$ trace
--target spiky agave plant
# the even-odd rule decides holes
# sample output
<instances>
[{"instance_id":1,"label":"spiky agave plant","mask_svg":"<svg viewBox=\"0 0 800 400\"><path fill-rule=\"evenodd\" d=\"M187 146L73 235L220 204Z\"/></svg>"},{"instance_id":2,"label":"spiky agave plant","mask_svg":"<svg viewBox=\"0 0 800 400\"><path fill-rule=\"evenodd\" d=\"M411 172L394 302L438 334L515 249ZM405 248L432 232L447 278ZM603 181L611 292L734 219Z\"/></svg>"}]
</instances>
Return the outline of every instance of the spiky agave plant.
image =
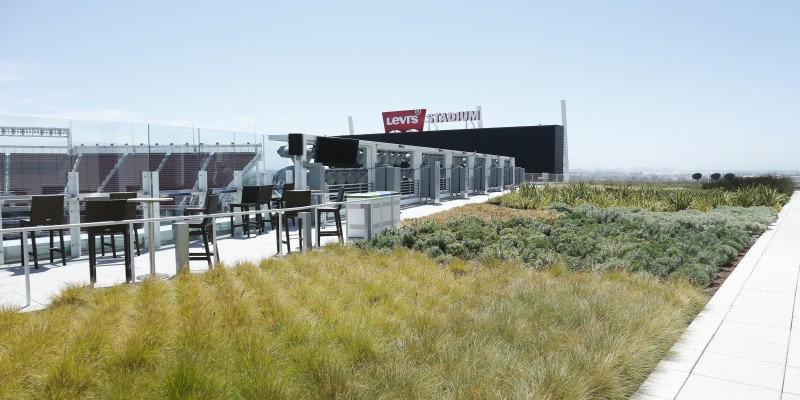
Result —
<instances>
[{"instance_id":1,"label":"spiky agave plant","mask_svg":"<svg viewBox=\"0 0 800 400\"><path fill-rule=\"evenodd\" d=\"M756 205L756 192L753 188L749 187L739 187L731 198L731 202L736 206L743 207L750 207Z\"/></svg>"},{"instance_id":2,"label":"spiky agave plant","mask_svg":"<svg viewBox=\"0 0 800 400\"><path fill-rule=\"evenodd\" d=\"M788 202L788 197L784 194L773 188L762 185L758 185L752 189L754 193L755 201L755 205L771 207Z\"/></svg>"},{"instance_id":3,"label":"spiky agave plant","mask_svg":"<svg viewBox=\"0 0 800 400\"><path fill-rule=\"evenodd\" d=\"M691 206L692 202L692 196L689 190L679 189L670 192L667 198L668 203L671 211L679 211L687 209Z\"/></svg>"}]
</instances>

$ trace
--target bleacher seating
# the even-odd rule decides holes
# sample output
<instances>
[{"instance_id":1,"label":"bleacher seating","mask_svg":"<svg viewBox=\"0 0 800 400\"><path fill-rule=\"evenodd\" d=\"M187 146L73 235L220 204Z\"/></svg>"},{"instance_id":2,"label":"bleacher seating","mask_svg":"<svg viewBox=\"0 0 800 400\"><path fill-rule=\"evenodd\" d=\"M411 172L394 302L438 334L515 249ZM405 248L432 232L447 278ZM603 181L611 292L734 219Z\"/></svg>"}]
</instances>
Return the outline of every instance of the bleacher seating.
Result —
<instances>
[{"instance_id":1,"label":"bleacher seating","mask_svg":"<svg viewBox=\"0 0 800 400\"><path fill-rule=\"evenodd\" d=\"M104 153L83 153L78 165L80 192L85 193L96 192L100 185L105 179L116 164L121 155L118 153L112 153L108 154Z\"/></svg>"},{"instance_id":2,"label":"bleacher seating","mask_svg":"<svg viewBox=\"0 0 800 400\"><path fill-rule=\"evenodd\" d=\"M197 173L205 165L210 153L182 153L176 152L171 154L161 153L129 153L103 188L103 192L141 191L141 175L143 171L156 171L164 161L164 165L159 174L159 190L179 190L192 189L197 181ZM5 179L7 174L9 191L23 195L33 195L63 193L66 187L68 173L73 169L75 161L79 157L63 153L0 153L0 190L6 187ZM124 153L82 153L76 170L79 174L80 193L95 193L117 164ZM244 169L257 154L253 152L217 152L212 155L207 168L209 187L225 187L233 181L233 171ZM8 173L4 172L8 166Z\"/></svg>"},{"instance_id":3,"label":"bleacher seating","mask_svg":"<svg viewBox=\"0 0 800 400\"><path fill-rule=\"evenodd\" d=\"M65 153L10 153L9 158L9 191L19 195L33 195L62 193L66 186L68 173L71 169L71 163L70 156Z\"/></svg>"},{"instance_id":4,"label":"bleacher seating","mask_svg":"<svg viewBox=\"0 0 800 400\"><path fill-rule=\"evenodd\" d=\"M142 175L142 171L155 171L163 160L164 154L160 153L146 154L148 153L129 153L122 162L119 168L112 177L104 189L105 192L118 192L141 191Z\"/></svg>"},{"instance_id":5,"label":"bleacher seating","mask_svg":"<svg viewBox=\"0 0 800 400\"><path fill-rule=\"evenodd\" d=\"M166 163L159 173L159 184L160 190L169 190L192 189L197 180L197 173L203 166L209 153L173 153L168 156Z\"/></svg>"},{"instance_id":6,"label":"bleacher seating","mask_svg":"<svg viewBox=\"0 0 800 400\"><path fill-rule=\"evenodd\" d=\"M207 169L208 177L208 183L209 187L225 187L233 181L233 171L238 170L243 170L246 165L255 157L256 153L252 152L226 152L222 153L218 152L213 155Z\"/></svg>"},{"instance_id":7,"label":"bleacher seating","mask_svg":"<svg viewBox=\"0 0 800 400\"><path fill-rule=\"evenodd\" d=\"M4 153L0 153L0 191L4 191L5 189L5 181L6 161L6 154Z\"/></svg>"}]
</instances>

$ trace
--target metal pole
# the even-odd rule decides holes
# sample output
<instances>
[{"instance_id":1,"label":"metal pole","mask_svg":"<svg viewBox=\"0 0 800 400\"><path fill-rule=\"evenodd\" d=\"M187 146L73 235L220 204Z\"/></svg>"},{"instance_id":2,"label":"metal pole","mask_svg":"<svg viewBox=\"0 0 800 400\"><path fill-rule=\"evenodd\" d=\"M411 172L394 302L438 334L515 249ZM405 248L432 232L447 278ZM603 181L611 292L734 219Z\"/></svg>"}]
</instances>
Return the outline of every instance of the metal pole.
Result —
<instances>
[{"instance_id":1,"label":"metal pole","mask_svg":"<svg viewBox=\"0 0 800 400\"><path fill-rule=\"evenodd\" d=\"M278 223L277 238L278 254L279 256L283 256L283 252L282 241L281 236L283 228L282 227L282 219L283 213L282 211L278 211L277 215Z\"/></svg>"},{"instance_id":2,"label":"metal pole","mask_svg":"<svg viewBox=\"0 0 800 400\"><path fill-rule=\"evenodd\" d=\"M152 222L148 222L149 237L148 238L150 269L150 275L155 276L155 236L154 232L155 230L155 223L151 221ZM153 202L146 202L147 209L148 219L154 218L153 207Z\"/></svg>"},{"instance_id":3,"label":"metal pole","mask_svg":"<svg viewBox=\"0 0 800 400\"><path fill-rule=\"evenodd\" d=\"M135 233L135 228L133 223L129 223L129 234L130 250L131 254L130 259L131 260L129 268L130 268L131 280L132 284L136 282L135 267L135 258L133 254L136 248Z\"/></svg>"},{"instance_id":4,"label":"metal pole","mask_svg":"<svg viewBox=\"0 0 800 400\"><path fill-rule=\"evenodd\" d=\"M217 237L215 219L216 218L212 217L211 225L212 229L213 252L214 254L214 265L218 265L220 263L218 246L217 245Z\"/></svg>"},{"instance_id":5,"label":"metal pole","mask_svg":"<svg viewBox=\"0 0 800 400\"><path fill-rule=\"evenodd\" d=\"M354 135L354 129L353 120L352 116L348 116L349 130L351 136Z\"/></svg>"},{"instance_id":6,"label":"metal pole","mask_svg":"<svg viewBox=\"0 0 800 400\"><path fill-rule=\"evenodd\" d=\"M298 212L298 217L302 222L299 228L303 230L302 231L304 236L302 245L304 246L307 251L313 249L313 243L312 239L313 235L311 227L311 212Z\"/></svg>"},{"instance_id":7,"label":"metal pole","mask_svg":"<svg viewBox=\"0 0 800 400\"><path fill-rule=\"evenodd\" d=\"M563 98L561 101L561 106L563 133L563 166L562 173L564 177L564 181L567 182L569 181L569 169L568 152L567 129L566 103L566 102Z\"/></svg>"},{"instance_id":8,"label":"metal pole","mask_svg":"<svg viewBox=\"0 0 800 400\"><path fill-rule=\"evenodd\" d=\"M189 225L185 222L181 222L179 223L174 223L172 227L174 236L175 246L176 275L180 273L183 268L188 268L189 262Z\"/></svg>"},{"instance_id":9,"label":"metal pole","mask_svg":"<svg viewBox=\"0 0 800 400\"><path fill-rule=\"evenodd\" d=\"M31 299L30 274L29 258L28 253L28 232L26 231L22 233L24 236L24 240L22 240L22 257L25 276L26 296L26 306L30 307L32 302Z\"/></svg>"}]
</instances>

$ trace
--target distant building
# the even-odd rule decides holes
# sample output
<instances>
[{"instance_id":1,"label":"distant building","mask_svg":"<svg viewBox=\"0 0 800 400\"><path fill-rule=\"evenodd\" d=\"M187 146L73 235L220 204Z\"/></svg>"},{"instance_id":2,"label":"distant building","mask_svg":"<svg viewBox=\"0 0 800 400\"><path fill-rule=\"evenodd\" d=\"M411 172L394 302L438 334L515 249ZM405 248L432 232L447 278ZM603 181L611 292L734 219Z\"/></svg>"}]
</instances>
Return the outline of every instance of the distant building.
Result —
<instances>
[{"instance_id":1,"label":"distant building","mask_svg":"<svg viewBox=\"0 0 800 400\"><path fill-rule=\"evenodd\" d=\"M564 174L564 168L567 164L564 137L564 127L559 125L542 125L534 126L465 129L413 132L403 132L357 135L349 137L363 140L473 152L515 157L515 166L524 168L526 173L539 173Z\"/></svg>"}]
</instances>

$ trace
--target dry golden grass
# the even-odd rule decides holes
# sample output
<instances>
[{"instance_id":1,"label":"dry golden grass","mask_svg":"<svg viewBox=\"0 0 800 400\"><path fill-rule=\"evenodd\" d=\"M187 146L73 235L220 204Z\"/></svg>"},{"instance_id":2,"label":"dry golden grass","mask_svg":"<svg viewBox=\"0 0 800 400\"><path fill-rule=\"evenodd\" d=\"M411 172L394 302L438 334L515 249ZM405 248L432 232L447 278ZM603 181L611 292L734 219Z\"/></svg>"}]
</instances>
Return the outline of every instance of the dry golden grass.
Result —
<instances>
[{"instance_id":1,"label":"dry golden grass","mask_svg":"<svg viewBox=\"0 0 800 400\"><path fill-rule=\"evenodd\" d=\"M458 260L441 267L421 254L401 249L388 254L370 254L351 247L332 246L323 250L203 273L181 275L170 281L148 280L136 286L120 286L107 289L69 288L59 295L48 309L34 313L0 310L0 398L227 398L533 398L537 399L628 398L676 340L705 300L694 287L678 282L664 282L622 273L600 274L572 273L559 266L543 272L503 263L474 264Z\"/></svg>"},{"instance_id":2,"label":"dry golden grass","mask_svg":"<svg viewBox=\"0 0 800 400\"><path fill-rule=\"evenodd\" d=\"M419 219L427 219L439 223L444 224L456 217L477 217L486 220L491 220L495 219L504 220L516 217L531 217L551 221L559 216L557 212L542 210L529 210L511 208L502 205L485 202L481 203L468 204L433 214L425 217L408 219L401 221L402 226Z\"/></svg>"}]
</instances>

